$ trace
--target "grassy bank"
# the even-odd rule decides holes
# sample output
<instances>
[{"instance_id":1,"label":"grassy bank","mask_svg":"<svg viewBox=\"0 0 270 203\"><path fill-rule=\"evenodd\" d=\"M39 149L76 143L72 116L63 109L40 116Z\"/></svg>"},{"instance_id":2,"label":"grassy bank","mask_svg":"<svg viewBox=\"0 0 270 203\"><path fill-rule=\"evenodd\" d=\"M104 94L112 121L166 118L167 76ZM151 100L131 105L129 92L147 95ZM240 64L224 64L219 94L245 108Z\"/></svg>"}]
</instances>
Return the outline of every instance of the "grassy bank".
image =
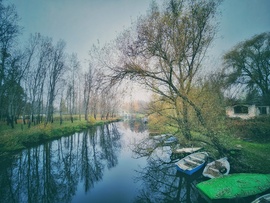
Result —
<instances>
[{"instance_id":1,"label":"grassy bank","mask_svg":"<svg viewBox=\"0 0 270 203\"><path fill-rule=\"evenodd\" d=\"M235 170L239 172L251 172L266 173L270 173L270 160L269 156L270 152L270 117L261 117L257 119L244 120L236 119L228 120L227 123L228 133L227 135L228 139L228 143L230 147L238 147L239 151L238 156L236 156L234 160Z\"/></svg>"},{"instance_id":2,"label":"grassy bank","mask_svg":"<svg viewBox=\"0 0 270 203\"><path fill-rule=\"evenodd\" d=\"M222 124L221 129L217 134L220 141L227 151L226 155L230 161L232 172L242 172L265 173L270 173L270 160L269 156L270 152L270 117L262 117L258 119L245 120L237 119L228 119ZM211 143L209 138L199 133L192 132L192 140L190 141L185 140L182 135L175 135L179 138L179 142L181 147L200 146L212 156L215 158L219 158L216 149L212 146L204 143ZM169 127L151 126L152 134L170 133L176 130Z\"/></svg>"},{"instance_id":3,"label":"grassy bank","mask_svg":"<svg viewBox=\"0 0 270 203\"><path fill-rule=\"evenodd\" d=\"M88 128L92 126L101 125L105 123L113 122L118 120L116 119L106 120L102 120L94 121L92 118L90 122L76 120L72 123L69 121L64 121L60 126L60 122L56 122L47 124L46 126L42 123L38 125L33 125L28 129L27 125L17 124L13 130L10 127L3 124L0 125L0 155L19 150L27 148L27 147L42 143L46 141L55 139L77 132L81 131Z\"/></svg>"}]
</instances>

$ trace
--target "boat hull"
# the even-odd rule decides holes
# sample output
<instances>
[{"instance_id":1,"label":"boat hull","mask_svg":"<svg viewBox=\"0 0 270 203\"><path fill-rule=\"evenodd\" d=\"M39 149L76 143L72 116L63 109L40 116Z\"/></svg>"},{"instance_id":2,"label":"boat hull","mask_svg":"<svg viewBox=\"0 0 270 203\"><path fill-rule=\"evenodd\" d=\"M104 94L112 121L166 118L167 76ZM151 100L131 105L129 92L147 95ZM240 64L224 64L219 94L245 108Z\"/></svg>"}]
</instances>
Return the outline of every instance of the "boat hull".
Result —
<instances>
[{"instance_id":1,"label":"boat hull","mask_svg":"<svg viewBox=\"0 0 270 203\"><path fill-rule=\"evenodd\" d=\"M205 152L198 152L189 155L185 157L176 163L176 167L178 171L188 175L191 175L203 168L205 166L207 158L208 158L208 154Z\"/></svg>"},{"instance_id":2,"label":"boat hull","mask_svg":"<svg viewBox=\"0 0 270 203\"><path fill-rule=\"evenodd\" d=\"M228 175L230 170L230 165L226 157L219 159L212 162L206 165L203 171L203 176L204 176L208 178L215 178L220 177L226 175Z\"/></svg>"},{"instance_id":3,"label":"boat hull","mask_svg":"<svg viewBox=\"0 0 270 203\"><path fill-rule=\"evenodd\" d=\"M263 203L270 202L270 193L265 195L264 195L258 198L251 202L252 203Z\"/></svg>"},{"instance_id":4,"label":"boat hull","mask_svg":"<svg viewBox=\"0 0 270 203\"><path fill-rule=\"evenodd\" d=\"M264 192L270 189L270 174L264 174L240 173L238 174L233 174L212 179L200 183L196 185L196 186L203 197L209 202L214 200L225 199L232 199L246 197L259 194Z\"/></svg>"},{"instance_id":5,"label":"boat hull","mask_svg":"<svg viewBox=\"0 0 270 203\"><path fill-rule=\"evenodd\" d=\"M191 170L185 170L181 168L177 167L177 170L188 175L191 175L198 171L203 167L204 167L205 164L203 164Z\"/></svg>"},{"instance_id":6,"label":"boat hull","mask_svg":"<svg viewBox=\"0 0 270 203\"><path fill-rule=\"evenodd\" d=\"M195 148L191 147L193 148L183 148L174 150L173 153L178 154L190 153L194 153L202 149L201 147L193 147Z\"/></svg>"}]
</instances>

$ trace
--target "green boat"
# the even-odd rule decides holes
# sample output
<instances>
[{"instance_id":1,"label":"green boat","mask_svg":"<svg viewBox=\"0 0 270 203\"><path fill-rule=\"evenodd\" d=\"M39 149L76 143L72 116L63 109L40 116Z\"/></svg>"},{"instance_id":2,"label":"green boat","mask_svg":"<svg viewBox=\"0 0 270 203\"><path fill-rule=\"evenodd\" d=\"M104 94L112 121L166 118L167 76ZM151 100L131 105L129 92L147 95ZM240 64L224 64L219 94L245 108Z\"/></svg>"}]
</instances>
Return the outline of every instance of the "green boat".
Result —
<instances>
[{"instance_id":1,"label":"green boat","mask_svg":"<svg viewBox=\"0 0 270 203\"><path fill-rule=\"evenodd\" d=\"M270 188L270 174L264 174L244 173L240 173L238 174L233 174L213 179L207 180L209 181L202 182L196 185L200 193L208 202L212 202L215 200L222 200L246 197L259 194L266 191Z\"/></svg>"}]
</instances>

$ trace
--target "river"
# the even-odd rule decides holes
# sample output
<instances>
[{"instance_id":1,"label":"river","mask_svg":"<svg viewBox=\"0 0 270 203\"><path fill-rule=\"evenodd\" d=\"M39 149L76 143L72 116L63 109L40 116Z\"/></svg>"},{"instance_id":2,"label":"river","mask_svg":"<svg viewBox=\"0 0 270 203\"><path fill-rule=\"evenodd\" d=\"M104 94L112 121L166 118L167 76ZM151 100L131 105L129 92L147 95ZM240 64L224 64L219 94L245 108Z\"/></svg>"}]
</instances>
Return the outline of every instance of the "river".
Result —
<instances>
[{"instance_id":1,"label":"river","mask_svg":"<svg viewBox=\"0 0 270 203\"><path fill-rule=\"evenodd\" d=\"M129 121L127 122L120 122L91 128L85 131L78 133L34 147L24 150L11 157L1 158L0 163L0 202L7 203L42 202L55 203L64 203L68 202L81 203L87 202L100 203L115 202L119 203L144 202L198 202L198 194L195 188L190 183L176 173L176 169L174 164L175 160L170 159L171 150L169 146L155 148L157 144L156 140L150 139L147 126L140 122Z\"/></svg>"}]
</instances>

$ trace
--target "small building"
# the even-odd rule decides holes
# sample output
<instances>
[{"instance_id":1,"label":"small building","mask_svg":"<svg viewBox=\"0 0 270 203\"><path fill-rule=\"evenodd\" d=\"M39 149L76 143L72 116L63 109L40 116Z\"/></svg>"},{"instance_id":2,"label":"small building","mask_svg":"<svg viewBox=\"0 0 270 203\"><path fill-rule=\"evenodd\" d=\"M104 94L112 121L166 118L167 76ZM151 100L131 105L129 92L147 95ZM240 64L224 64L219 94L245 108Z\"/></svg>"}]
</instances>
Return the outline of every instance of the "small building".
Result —
<instances>
[{"instance_id":1,"label":"small building","mask_svg":"<svg viewBox=\"0 0 270 203\"><path fill-rule=\"evenodd\" d=\"M237 118L248 119L263 115L269 115L270 113L270 106L259 105L251 104L253 105L244 104L240 104L238 105L230 106L226 107L226 115L229 117L233 118Z\"/></svg>"}]
</instances>

